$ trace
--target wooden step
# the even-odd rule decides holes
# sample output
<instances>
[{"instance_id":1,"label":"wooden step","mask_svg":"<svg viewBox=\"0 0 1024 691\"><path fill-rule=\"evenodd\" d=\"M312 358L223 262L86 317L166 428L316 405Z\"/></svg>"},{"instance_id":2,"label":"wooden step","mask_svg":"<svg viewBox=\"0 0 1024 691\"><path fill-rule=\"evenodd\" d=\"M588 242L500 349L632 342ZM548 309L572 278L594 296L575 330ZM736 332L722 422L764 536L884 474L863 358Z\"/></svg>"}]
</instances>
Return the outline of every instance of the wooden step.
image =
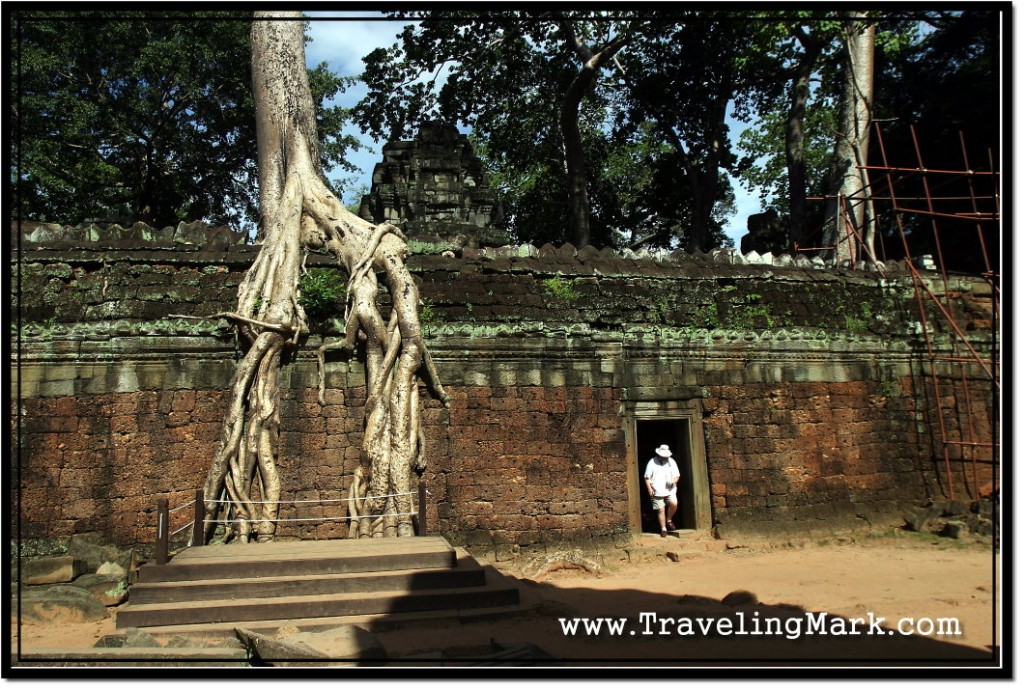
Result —
<instances>
[{"instance_id":1,"label":"wooden step","mask_svg":"<svg viewBox=\"0 0 1024 691\"><path fill-rule=\"evenodd\" d=\"M134 605L176 602L188 602L300 596L318 596L357 592L435 590L450 588L478 587L485 585L485 573L479 566L460 564L457 568L443 569L411 569L374 572L332 573L303 576L228 578L184 581L139 582L132 587L130 602Z\"/></svg>"},{"instance_id":2,"label":"wooden step","mask_svg":"<svg viewBox=\"0 0 1024 691\"><path fill-rule=\"evenodd\" d=\"M380 613L400 613L417 611L498 607L518 604L519 599L518 588L502 585L486 585L475 587L406 591L351 592L322 596L304 596L238 599L229 601L176 602L148 604L130 604L118 611L116 622L117 628L165 626L233 621L278 620L350 616Z\"/></svg>"},{"instance_id":3,"label":"wooden step","mask_svg":"<svg viewBox=\"0 0 1024 691\"><path fill-rule=\"evenodd\" d=\"M441 537L415 537L366 540L280 541L268 543L213 545L189 548L164 565L143 565L139 571L139 583L284 577L425 569L450 568L456 564L455 550Z\"/></svg>"}]
</instances>

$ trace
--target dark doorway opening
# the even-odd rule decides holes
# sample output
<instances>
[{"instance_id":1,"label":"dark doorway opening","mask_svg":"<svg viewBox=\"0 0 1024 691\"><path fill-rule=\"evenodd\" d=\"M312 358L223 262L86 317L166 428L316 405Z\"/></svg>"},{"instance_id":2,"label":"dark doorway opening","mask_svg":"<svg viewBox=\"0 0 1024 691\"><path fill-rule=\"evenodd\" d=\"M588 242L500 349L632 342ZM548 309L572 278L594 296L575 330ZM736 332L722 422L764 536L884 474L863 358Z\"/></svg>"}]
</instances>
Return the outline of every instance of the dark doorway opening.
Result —
<instances>
[{"instance_id":1,"label":"dark doorway opening","mask_svg":"<svg viewBox=\"0 0 1024 691\"><path fill-rule=\"evenodd\" d=\"M678 419L637 420L636 425L638 482L641 511L641 530L645 532L658 533L660 529L659 523L643 478L649 460L655 457L655 449L663 444L668 444L680 471L680 478L677 494L679 505L673 521L678 529L697 529L691 442L690 419Z\"/></svg>"}]
</instances>

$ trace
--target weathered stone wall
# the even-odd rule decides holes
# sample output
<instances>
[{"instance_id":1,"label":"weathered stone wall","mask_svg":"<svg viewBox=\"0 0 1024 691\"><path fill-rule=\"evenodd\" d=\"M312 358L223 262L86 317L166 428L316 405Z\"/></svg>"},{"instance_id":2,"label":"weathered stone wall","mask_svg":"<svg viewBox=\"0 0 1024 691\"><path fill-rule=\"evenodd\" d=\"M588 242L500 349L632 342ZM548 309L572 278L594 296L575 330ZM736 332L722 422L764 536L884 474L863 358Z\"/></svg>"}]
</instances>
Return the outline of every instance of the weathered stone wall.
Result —
<instances>
[{"instance_id":1,"label":"weathered stone wall","mask_svg":"<svg viewBox=\"0 0 1024 691\"><path fill-rule=\"evenodd\" d=\"M410 263L421 284L429 344L453 402L448 410L423 395L429 459L428 525L456 541L501 555L544 544L622 539L639 527L635 474L650 452L636 447L635 428L643 410L687 405L704 461L710 522L719 532L832 530L898 515L902 503L952 491L967 497L992 477L991 449L977 448L978 465L946 458L938 439L934 389L908 280L889 264L884 278L861 271L833 272L787 258L687 255L633 255L549 247L465 251L461 258L416 254ZM169 315L213 313L234 306L234 291L253 254L251 247L228 243L218 251L165 239L121 240L119 247L94 237L55 248L25 240L15 264L21 322L12 385L17 437L17 495L23 535L47 536L101 529L123 543L152 540L156 499L184 504L203 480L218 439L224 392L238 354L227 323L186 321ZM315 335L285 371L281 450L283 485L290 500L340 498L358 459L363 399L362 367L356 362L329 360L327 407L316 404ZM971 401L971 430L958 420L944 421L966 439L990 443L997 420L990 383L976 365L949 369L938 390L950 411ZM962 277L932 288L954 292L955 317L978 351L987 352L991 311L985 283ZM333 538L344 533L339 522L283 523L283 534ZM284 508L282 518L334 517L343 505L303 503ZM948 328L932 337L938 352L953 352ZM309 257L308 265L329 264L324 257Z\"/></svg>"}]
</instances>

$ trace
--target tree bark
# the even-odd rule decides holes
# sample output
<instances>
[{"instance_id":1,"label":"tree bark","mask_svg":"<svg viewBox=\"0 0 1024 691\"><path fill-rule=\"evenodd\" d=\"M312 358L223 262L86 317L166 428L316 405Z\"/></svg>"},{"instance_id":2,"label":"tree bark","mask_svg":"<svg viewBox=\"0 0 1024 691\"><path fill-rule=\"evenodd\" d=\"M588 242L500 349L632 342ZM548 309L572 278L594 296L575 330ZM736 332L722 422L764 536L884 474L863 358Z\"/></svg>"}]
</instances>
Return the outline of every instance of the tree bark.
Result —
<instances>
[{"instance_id":1,"label":"tree bark","mask_svg":"<svg viewBox=\"0 0 1024 691\"><path fill-rule=\"evenodd\" d=\"M791 91L790 108L787 115L785 151L787 164L790 214L789 238L791 245L795 246L804 241L807 230L808 213L807 208L807 182L806 163L804 155L805 143L803 127L807 104L810 97L810 82L814 66L824 46L823 42L805 32L798 27L792 31L804 48L804 53L797 66Z\"/></svg>"},{"instance_id":2,"label":"tree bark","mask_svg":"<svg viewBox=\"0 0 1024 691\"><path fill-rule=\"evenodd\" d=\"M834 201L830 203L827 219L825 245L835 245L834 258L837 266L850 265L856 262L862 241L866 234L865 221L867 217L865 200L868 194L866 172L858 167L867 163L873 90L875 26L866 20L868 12L851 11L846 14L848 22L844 30L847 56L840 132L837 141L836 156L839 167L839 182Z\"/></svg>"},{"instance_id":3,"label":"tree bark","mask_svg":"<svg viewBox=\"0 0 1024 691\"><path fill-rule=\"evenodd\" d=\"M560 113L560 129L563 140L563 149L566 168L566 181L570 212L570 220L573 242L579 249L591 244L590 223L590 207L587 183L586 160L579 128L579 108L583 95L590 84L592 75L581 71L568 90L562 102Z\"/></svg>"},{"instance_id":4,"label":"tree bark","mask_svg":"<svg viewBox=\"0 0 1024 691\"><path fill-rule=\"evenodd\" d=\"M372 493L356 492L351 518L360 535L412 535L410 470L421 474L425 466L418 404L417 378L422 372L444 403L448 403L423 342L419 322L419 294L404 263L409 250L399 229L386 224L375 227L346 210L325 185L318 163L316 126L305 61L301 12L256 12L251 36L253 87L256 106L261 208L260 251L239 287L235 322L250 346L235 370L220 443L205 484L207 518L230 524L230 537L246 542L255 531L258 540L270 540L275 533L281 492L277 453L280 412L279 374L284 350L295 346L309 330L299 291L303 254L312 249L329 249L349 275L346 337L340 346L351 353L358 338L366 341L367 400L361 466L356 486ZM391 293L392 310L386 326L377 304L377 273L383 273ZM336 344L325 343L319 354L323 363L323 351ZM321 403L325 379L321 370ZM371 521L366 515L388 515Z\"/></svg>"},{"instance_id":5,"label":"tree bark","mask_svg":"<svg viewBox=\"0 0 1024 691\"><path fill-rule=\"evenodd\" d=\"M581 64L579 72L567 90L561 103L559 126L562 133L573 242L580 249L592 243L589 223L590 219L590 207L587 183L586 159L579 127L579 109L584 97L591 87L600 70L630 39L621 37L613 40L595 53L578 38L569 20L563 17L560 24L568 46L577 56Z\"/></svg>"}]
</instances>

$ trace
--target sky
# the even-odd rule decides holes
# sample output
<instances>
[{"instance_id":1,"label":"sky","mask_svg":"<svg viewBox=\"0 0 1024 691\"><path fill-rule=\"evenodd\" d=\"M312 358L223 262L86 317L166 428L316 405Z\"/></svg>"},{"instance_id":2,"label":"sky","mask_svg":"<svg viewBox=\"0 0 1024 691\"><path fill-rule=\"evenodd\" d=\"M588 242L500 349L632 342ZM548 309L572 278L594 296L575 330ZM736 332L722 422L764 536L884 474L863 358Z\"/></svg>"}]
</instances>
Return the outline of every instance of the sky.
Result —
<instances>
[{"instance_id":1,"label":"sky","mask_svg":"<svg viewBox=\"0 0 1024 691\"><path fill-rule=\"evenodd\" d=\"M395 41L405 23L380 19L382 15L377 12L305 12L310 19L309 34L311 41L306 47L307 65L313 67L324 61L337 75L357 77L363 70L362 57L378 47L390 47ZM372 138L363 134L353 125L348 125L344 133L353 135L367 147L349 154L347 159L361 171L355 174L354 183L342 185L345 203L353 203L360 189L369 188L373 167L382 159L381 150L385 142L374 142ZM741 236L746 233L746 217L762 210L758 197L734 180L733 184L737 212L726 225L726 232L738 249ZM358 82L335 100L333 104L345 107L352 107L367 93L363 82ZM744 125L729 119L730 135L735 142ZM330 178L350 178L353 174L341 172L334 175L328 172Z\"/></svg>"}]
</instances>

